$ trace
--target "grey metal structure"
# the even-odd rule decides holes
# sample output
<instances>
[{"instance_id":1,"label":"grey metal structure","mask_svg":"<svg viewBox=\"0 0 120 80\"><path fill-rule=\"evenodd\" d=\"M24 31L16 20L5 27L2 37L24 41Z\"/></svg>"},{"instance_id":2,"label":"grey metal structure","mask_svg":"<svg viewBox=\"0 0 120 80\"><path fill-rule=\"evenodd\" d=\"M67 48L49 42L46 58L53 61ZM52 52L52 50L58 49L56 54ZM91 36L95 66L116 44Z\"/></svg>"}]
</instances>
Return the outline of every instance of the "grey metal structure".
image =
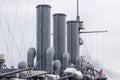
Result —
<instances>
[{"instance_id":1,"label":"grey metal structure","mask_svg":"<svg viewBox=\"0 0 120 80\"><path fill-rule=\"evenodd\" d=\"M61 61L59 60L55 60L53 66L55 74L60 75L61 65Z\"/></svg>"},{"instance_id":2,"label":"grey metal structure","mask_svg":"<svg viewBox=\"0 0 120 80\"><path fill-rule=\"evenodd\" d=\"M4 54L0 54L0 69L4 68L3 67L4 62L5 64Z\"/></svg>"},{"instance_id":3,"label":"grey metal structure","mask_svg":"<svg viewBox=\"0 0 120 80\"><path fill-rule=\"evenodd\" d=\"M27 56L27 66L33 68L34 66L34 59L36 55L36 52L35 48L29 48Z\"/></svg>"},{"instance_id":4,"label":"grey metal structure","mask_svg":"<svg viewBox=\"0 0 120 80\"><path fill-rule=\"evenodd\" d=\"M49 71L52 75L53 71L53 61L54 53L54 49L52 48L48 48L46 52L46 71Z\"/></svg>"},{"instance_id":5,"label":"grey metal structure","mask_svg":"<svg viewBox=\"0 0 120 80\"><path fill-rule=\"evenodd\" d=\"M78 29L78 22L76 21L68 21L67 24L67 49L69 54L70 52L71 59L71 63L74 64L75 64L76 57L79 55L79 36L78 32L79 34Z\"/></svg>"},{"instance_id":6,"label":"grey metal structure","mask_svg":"<svg viewBox=\"0 0 120 80\"><path fill-rule=\"evenodd\" d=\"M66 15L62 13L58 13L60 14L54 14L53 17L53 30L54 32L53 43L55 51L55 55L54 59L58 59L58 60L62 61L62 57L64 52L65 52L65 27Z\"/></svg>"},{"instance_id":7,"label":"grey metal structure","mask_svg":"<svg viewBox=\"0 0 120 80\"><path fill-rule=\"evenodd\" d=\"M37 69L45 70L46 68L46 51L47 49L50 45L50 8L52 8L48 5L39 5L35 8L37 8L37 63L39 63L37 67Z\"/></svg>"},{"instance_id":8,"label":"grey metal structure","mask_svg":"<svg viewBox=\"0 0 120 80\"><path fill-rule=\"evenodd\" d=\"M24 61L21 61L18 65L18 69L26 69L27 65L28 64Z\"/></svg>"},{"instance_id":9,"label":"grey metal structure","mask_svg":"<svg viewBox=\"0 0 120 80\"><path fill-rule=\"evenodd\" d=\"M81 31L81 29L84 29L82 25L84 24L82 23L84 22L80 21L79 10L79 0L77 0L77 20L73 21L68 21L67 24L67 48L68 52L65 51L65 40L66 36L65 29L66 15L62 13L58 13L53 15L53 28L54 33L53 42L54 48L51 48L50 45L50 8L52 8L48 5L39 5L35 8L37 8L37 50L34 49L36 48L29 48L27 55L27 63L23 61L22 61L18 64L18 68L16 70L14 67L8 68L4 64L5 60L4 59L4 55L2 54L0 54L0 80L10 80L14 78L29 80L106 80L107 78L103 75L102 75L97 71L95 70L93 65L86 61L86 60L83 55L82 58L79 54L79 45L81 45L83 44L83 40L78 36L82 33L92 33L107 32L105 31ZM36 65L34 65L34 61L36 54L36 50L37 52L37 57ZM69 74L64 74L67 72Z\"/></svg>"},{"instance_id":10,"label":"grey metal structure","mask_svg":"<svg viewBox=\"0 0 120 80\"><path fill-rule=\"evenodd\" d=\"M62 60L62 70L65 70L69 65L70 60L69 62L70 58L70 57L69 53L65 52L63 55Z\"/></svg>"},{"instance_id":11,"label":"grey metal structure","mask_svg":"<svg viewBox=\"0 0 120 80\"><path fill-rule=\"evenodd\" d=\"M81 58L82 57L78 56L76 58L75 68L78 70L80 70L81 66Z\"/></svg>"}]
</instances>

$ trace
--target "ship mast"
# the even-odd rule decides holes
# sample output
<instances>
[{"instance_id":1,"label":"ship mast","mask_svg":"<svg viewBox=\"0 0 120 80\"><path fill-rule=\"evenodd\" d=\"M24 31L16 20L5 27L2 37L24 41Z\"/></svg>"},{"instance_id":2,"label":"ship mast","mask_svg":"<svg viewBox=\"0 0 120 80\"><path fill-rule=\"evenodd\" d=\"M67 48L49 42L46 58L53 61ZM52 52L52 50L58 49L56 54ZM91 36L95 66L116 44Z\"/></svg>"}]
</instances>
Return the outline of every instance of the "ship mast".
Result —
<instances>
[{"instance_id":1,"label":"ship mast","mask_svg":"<svg viewBox=\"0 0 120 80\"><path fill-rule=\"evenodd\" d=\"M76 20L79 21L80 21L79 10L79 0L77 0L77 15Z\"/></svg>"},{"instance_id":2,"label":"ship mast","mask_svg":"<svg viewBox=\"0 0 120 80\"><path fill-rule=\"evenodd\" d=\"M85 28L83 26L83 21L80 20L79 9L79 0L77 0L77 7L76 5L77 9L77 14L76 18L78 29L79 34L78 32L79 36L79 44L82 45L83 44L83 40L80 36L81 32L82 34L85 33L103 33L107 32L107 30L97 31L80 31Z\"/></svg>"},{"instance_id":3,"label":"ship mast","mask_svg":"<svg viewBox=\"0 0 120 80\"><path fill-rule=\"evenodd\" d=\"M78 23L79 33L102 33L107 32L107 30L97 31L82 31L82 32L79 30L84 29L83 27L79 25L79 22L82 22L83 24L83 21L80 21L79 8L79 0L77 0L77 15L76 20Z\"/></svg>"},{"instance_id":4,"label":"ship mast","mask_svg":"<svg viewBox=\"0 0 120 80\"><path fill-rule=\"evenodd\" d=\"M79 34L78 32L79 38L79 45L82 45L83 44L83 40L81 39L80 34L81 29L84 29L82 25L83 23L84 22L80 21L79 8L79 0L77 0L77 14L76 18L78 29Z\"/></svg>"}]
</instances>

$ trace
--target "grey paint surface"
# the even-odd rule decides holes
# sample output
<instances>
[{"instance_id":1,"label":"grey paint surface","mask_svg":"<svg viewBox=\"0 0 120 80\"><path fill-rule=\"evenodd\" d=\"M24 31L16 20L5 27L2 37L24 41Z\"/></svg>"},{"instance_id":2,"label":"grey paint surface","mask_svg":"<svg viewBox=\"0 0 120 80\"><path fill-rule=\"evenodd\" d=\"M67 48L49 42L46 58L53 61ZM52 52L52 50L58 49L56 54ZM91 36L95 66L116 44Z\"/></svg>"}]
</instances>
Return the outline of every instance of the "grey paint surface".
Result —
<instances>
[{"instance_id":1,"label":"grey paint surface","mask_svg":"<svg viewBox=\"0 0 120 80\"><path fill-rule=\"evenodd\" d=\"M60 75L61 65L61 61L59 60L55 60L54 63L53 67L56 74L57 73L59 75Z\"/></svg>"},{"instance_id":2,"label":"grey paint surface","mask_svg":"<svg viewBox=\"0 0 120 80\"><path fill-rule=\"evenodd\" d=\"M62 61L62 57L64 52L65 52L65 27L66 15L64 14L54 14L53 17L53 29L54 33L53 42L55 51L55 55L54 59L60 59L58 60Z\"/></svg>"},{"instance_id":3,"label":"grey paint surface","mask_svg":"<svg viewBox=\"0 0 120 80\"><path fill-rule=\"evenodd\" d=\"M120 53L119 55L120 49L119 50L120 42L120 30L119 32L120 28L120 17L119 19L120 10L117 9L120 7L120 0L81 0L80 4L82 4L81 6L82 9L81 14L85 14L81 16L82 20L84 15L85 28L88 30L102 30L107 29L108 31L108 33L104 35L105 39L104 43L105 47L104 54L104 67L110 69L109 71L115 72L115 76L117 75L116 73L117 71L120 75L120 71L118 70L120 66L120 64L117 63L119 59ZM68 19L75 19L76 13L77 12L72 10L76 10L76 3L72 3L76 1L74 0L56 0L52 1L48 0L31 0L29 6L29 7L27 6L28 2L28 0L17 0L15 1L16 3L14 4L14 0L1 0L2 2L0 3L4 14L6 14L10 17L7 18L7 20L10 26L12 32L16 32L13 35L18 46L19 50L22 50L21 55L25 61L26 56L25 52L27 52L29 46L36 46L35 39L35 37L30 36L36 33L35 26L35 6L40 3L46 3L44 2L51 4L54 9L54 11L53 13L61 10L61 12L64 12L69 16ZM6 18L2 17L4 18L1 18L1 21L6 34L6 36L0 35L1 39L0 44L3 46L0 46L1 50L4 50L6 55L8 56L4 56L7 58L6 61L7 66L11 66L12 65L17 66L18 62L22 59L21 58L18 54L17 50L15 46L12 48L15 50L9 52L5 52L7 51L6 46L4 43L5 41L3 37L5 37L6 38L6 42L10 44L8 45L12 45L14 43L11 43L9 38L7 37L10 37L10 35L6 29L7 29L7 27L4 20ZM100 58L103 56L103 52L101 55L101 48L99 51L98 48L97 46L97 52L98 54L96 56L96 43L93 43L91 48L91 40L96 40L96 36L98 40L98 35L100 39L103 39L101 34L97 34L97 36L91 35L86 35L85 33L83 40L84 38L87 42L86 44L89 50L89 52L93 59L94 58L98 57L97 58L101 63L99 63L100 65L102 64L103 60ZM19 35L20 31L24 31L22 26L23 25L25 21L24 20L26 13L26 9L27 7L29 8L28 19L26 23L30 23L26 26L25 36L24 41L25 51L20 48L21 43L20 43L22 40L22 36ZM16 15L13 13L16 11L16 7L10 7L13 6L15 5L19 6L18 10L18 14L17 14L19 18L17 19L18 25L14 26L13 25L16 20ZM17 57L16 58L12 58L12 62L11 61L10 56L12 52L13 56L13 57ZM98 46L101 47L102 42L98 42ZM33 40L34 38L34 42L32 45L31 42L28 40ZM8 46L9 49L11 49L11 46ZM0 31L0 34L2 34L2 31ZM116 79L114 80L119 80L120 78ZM13 60L14 62L14 64L12 64ZM112 64L113 64L113 66L109 66ZM110 47L110 46L114 46L115 47ZM101 69L100 67L97 69ZM13 22L13 23L11 22L12 20ZM115 59L113 57L114 55ZM2 14L1 17L3 16ZM18 26L20 26L21 24L21 27ZM90 38L93 37L92 39ZM62 7L61 5L62 3ZM7 10L7 14L6 12ZM33 18L34 16L34 20Z\"/></svg>"},{"instance_id":4,"label":"grey paint surface","mask_svg":"<svg viewBox=\"0 0 120 80\"><path fill-rule=\"evenodd\" d=\"M48 5L38 5L37 8L37 62L41 62L38 64L38 69L45 70L46 66L46 60L45 62L46 58L46 51L49 46L50 46L50 8L52 8Z\"/></svg>"},{"instance_id":5,"label":"grey paint surface","mask_svg":"<svg viewBox=\"0 0 120 80\"><path fill-rule=\"evenodd\" d=\"M76 60L75 66L77 70L80 70L81 66L81 58L82 57L78 56L77 55Z\"/></svg>"},{"instance_id":6,"label":"grey paint surface","mask_svg":"<svg viewBox=\"0 0 120 80\"><path fill-rule=\"evenodd\" d=\"M67 53L67 52L63 54L62 61L62 70L65 70L69 65L70 56L69 53Z\"/></svg>"},{"instance_id":7,"label":"grey paint surface","mask_svg":"<svg viewBox=\"0 0 120 80\"><path fill-rule=\"evenodd\" d=\"M83 25L83 21L78 21L79 25L78 24L79 28L78 26L79 29L84 29Z\"/></svg>"},{"instance_id":8,"label":"grey paint surface","mask_svg":"<svg viewBox=\"0 0 120 80\"><path fill-rule=\"evenodd\" d=\"M54 53L54 49L52 48L48 48L46 52L46 71L49 71L52 75L53 71L53 61Z\"/></svg>"},{"instance_id":9,"label":"grey paint surface","mask_svg":"<svg viewBox=\"0 0 120 80\"><path fill-rule=\"evenodd\" d=\"M26 69L27 66L26 62L22 61L20 63L19 61L18 68L19 69Z\"/></svg>"},{"instance_id":10,"label":"grey paint surface","mask_svg":"<svg viewBox=\"0 0 120 80\"><path fill-rule=\"evenodd\" d=\"M27 56L27 66L32 68L33 66L34 68L34 59L36 55L36 51L35 48L29 48Z\"/></svg>"},{"instance_id":11,"label":"grey paint surface","mask_svg":"<svg viewBox=\"0 0 120 80\"><path fill-rule=\"evenodd\" d=\"M73 64L75 64L76 57L79 55L79 37L78 28L77 21L68 21L67 24L67 47L68 53L70 53L71 60L69 61Z\"/></svg>"}]
</instances>

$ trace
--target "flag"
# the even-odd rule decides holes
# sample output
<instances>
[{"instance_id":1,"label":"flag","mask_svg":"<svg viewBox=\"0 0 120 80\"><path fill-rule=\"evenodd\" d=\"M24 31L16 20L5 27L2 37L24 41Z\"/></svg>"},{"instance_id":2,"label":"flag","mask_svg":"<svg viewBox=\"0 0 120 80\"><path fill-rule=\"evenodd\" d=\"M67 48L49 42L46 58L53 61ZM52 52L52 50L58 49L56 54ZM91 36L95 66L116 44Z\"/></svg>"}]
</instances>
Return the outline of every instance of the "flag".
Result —
<instances>
[{"instance_id":1,"label":"flag","mask_svg":"<svg viewBox=\"0 0 120 80\"><path fill-rule=\"evenodd\" d=\"M99 72L100 76L101 75L103 74L103 70L102 68Z\"/></svg>"}]
</instances>

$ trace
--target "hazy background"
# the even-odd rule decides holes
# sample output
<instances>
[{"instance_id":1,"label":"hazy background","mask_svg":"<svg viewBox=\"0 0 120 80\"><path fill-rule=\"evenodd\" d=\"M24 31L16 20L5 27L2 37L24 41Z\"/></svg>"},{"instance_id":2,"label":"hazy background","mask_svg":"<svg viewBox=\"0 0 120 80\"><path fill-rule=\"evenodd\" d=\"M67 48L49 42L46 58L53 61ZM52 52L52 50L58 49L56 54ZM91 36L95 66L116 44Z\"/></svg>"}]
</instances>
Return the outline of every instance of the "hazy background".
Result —
<instances>
[{"instance_id":1,"label":"hazy background","mask_svg":"<svg viewBox=\"0 0 120 80\"><path fill-rule=\"evenodd\" d=\"M81 20L83 20L86 31L95 30L108 30L108 32L106 33L85 34L80 35L84 40L84 45L82 45L80 51L80 55L85 55L87 59L88 60L95 65L96 69L99 70L103 68L104 71L110 79L108 80L119 80L120 76L120 69L119 71L120 65L119 61L120 59L120 53L119 55L120 49L120 9L119 11L120 5L120 1L118 0L79 0L80 6L80 12ZM67 20L71 20L76 19L76 0L0 0L0 52L5 54L6 62L7 65L10 66L14 65L16 67L19 62L23 60L26 61L28 48L33 47L37 48L36 47L36 5L41 4L50 4L52 8L51 9L51 28L52 26L52 15L55 13L65 13L67 16ZM51 43L52 45L52 40Z\"/></svg>"}]
</instances>

